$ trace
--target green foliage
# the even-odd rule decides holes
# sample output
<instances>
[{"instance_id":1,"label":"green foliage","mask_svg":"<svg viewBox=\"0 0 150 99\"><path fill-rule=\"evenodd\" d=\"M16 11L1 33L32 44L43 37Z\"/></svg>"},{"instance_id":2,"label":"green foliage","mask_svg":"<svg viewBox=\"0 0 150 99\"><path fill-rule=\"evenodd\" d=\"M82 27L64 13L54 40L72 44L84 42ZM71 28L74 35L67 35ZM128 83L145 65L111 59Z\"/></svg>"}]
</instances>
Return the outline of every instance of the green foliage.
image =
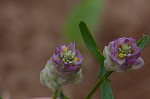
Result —
<instances>
[{"instance_id":1,"label":"green foliage","mask_svg":"<svg viewBox=\"0 0 150 99\"><path fill-rule=\"evenodd\" d=\"M103 54L99 51L97 46L93 38L86 25L84 22L80 22L79 26L81 33L83 39L86 45L89 50L100 64L102 65L103 62L105 58L104 58Z\"/></svg>"},{"instance_id":2,"label":"green foliage","mask_svg":"<svg viewBox=\"0 0 150 99\"><path fill-rule=\"evenodd\" d=\"M78 41L82 39L78 37L80 37L79 34L80 31L79 30L78 25L80 21L85 21L90 28L90 29L95 30L93 29L97 26L100 19L101 12L102 8L102 0L80 0L78 4L76 5L75 6L71 11L69 15L68 19L65 24L65 31L64 29L65 35L65 40Z\"/></svg>"},{"instance_id":3,"label":"green foliage","mask_svg":"<svg viewBox=\"0 0 150 99\"><path fill-rule=\"evenodd\" d=\"M110 84L109 80L106 80L106 81L102 83L101 88L101 99L114 99L114 98ZM103 63L100 68L99 74L98 77L99 80L102 78L107 71L104 66L104 63Z\"/></svg>"},{"instance_id":4,"label":"green foliage","mask_svg":"<svg viewBox=\"0 0 150 99\"><path fill-rule=\"evenodd\" d=\"M148 36L147 35L143 35L143 37L137 42L137 46L141 48L142 49L146 48L145 47L148 43Z\"/></svg>"},{"instance_id":5,"label":"green foliage","mask_svg":"<svg viewBox=\"0 0 150 99\"><path fill-rule=\"evenodd\" d=\"M102 78L105 74L107 71L104 66L104 61L105 59L102 53L99 51L97 46L93 38L86 25L84 22L80 22L79 26L82 36L83 39L86 45L89 50L93 55L99 63L101 65L100 68L98 79L98 80L102 79ZM104 84L102 84L101 89L102 94L101 95L101 99L114 99L110 85L108 81L106 80Z\"/></svg>"},{"instance_id":6,"label":"green foliage","mask_svg":"<svg viewBox=\"0 0 150 99\"><path fill-rule=\"evenodd\" d=\"M114 99L114 98L110 85L111 84L107 81L106 81L102 83L101 88L101 99Z\"/></svg>"}]
</instances>

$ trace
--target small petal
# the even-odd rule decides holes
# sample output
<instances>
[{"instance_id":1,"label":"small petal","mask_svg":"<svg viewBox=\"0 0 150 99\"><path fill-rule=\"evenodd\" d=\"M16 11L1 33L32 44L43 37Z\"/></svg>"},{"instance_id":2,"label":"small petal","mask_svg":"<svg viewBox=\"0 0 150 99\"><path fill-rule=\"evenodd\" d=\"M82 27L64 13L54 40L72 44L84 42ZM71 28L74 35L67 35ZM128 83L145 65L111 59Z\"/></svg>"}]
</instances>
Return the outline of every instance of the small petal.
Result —
<instances>
[{"instance_id":1,"label":"small petal","mask_svg":"<svg viewBox=\"0 0 150 99\"><path fill-rule=\"evenodd\" d=\"M131 46L133 51L133 55L135 56L132 56L136 59L140 56L141 52L141 49L139 47L138 48L136 44L132 44L132 46Z\"/></svg>"},{"instance_id":2,"label":"small petal","mask_svg":"<svg viewBox=\"0 0 150 99\"><path fill-rule=\"evenodd\" d=\"M109 53L111 52L108 52L108 48L109 47L105 46L103 52L103 54L105 58L109 58Z\"/></svg>"},{"instance_id":3,"label":"small petal","mask_svg":"<svg viewBox=\"0 0 150 99\"><path fill-rule=\"evenodd\" d=\"M65 72L68 73L66 72L74 73L79 71L80 67L81 66L73 65L65 65L63 69L63 72Z\"/></svg>"},{"instance_id":4,"label":"small petal","mask_svg":"<svg viewBox=\"0 0 150 99\"><path fill-rule=\"evenodd\" d=\"M111 71L113 71L115 68L115 64L110 60L112 59L108 58L104 61L104 65L106 69L106 70Z\"/></svg>"},{"instance_id":5,"label":"small petal","mask_svg":"<svg viewBox=\"0 0 150 99\"><path fill-rule=\"evenodd\" d=\"M73 43L71 42L68 46L68 50L73 50L71 51L75 50L75 43Z\"/></svg>"},{"instance_id":6,"label":"small petal","mask_svg":"<svg viewBox=\"0 0 150 99\"><path fill-rule=\"evenodd\" d=\"M53 58L53 61L57 64L59 64L61 61L58 55L53 55L52 60Z\"/></svg>"},{"instance_id":7,"label":"small petal","mask_svg":"<svg viewBox=\"0 0 150 99\"><path fill-rule=\"evenodd\" d=\"M125 58L120 59L118 56L118 55L117 53L113 59L114 61L120 65L124 64L126 60Z\"/></svg>"},{"instance_id":8,"label":"small petal","mask_svg":"<svg viewBox=\"0 0 150 99\"><path fill-rule=\"evenodd\" d=\"M144 62L142 58L140 56L136 61L136 63L130 68L134 69L138 69L141 68L144 64Z\"/></svg>"},{"instance_id":9,"label":"small petal","mask_svg":"<svg viewBox=\"0 0 150 99\"><path fill-rule=\"evenodd\" d=\"M60 44L59 49L60 54L67 51L69 49L65 46L67 45L61 45Z\"/></svg>"},{"instance_id":10,"label":"small petal","mask_svg":"<svg viewBox=\"0 0 150 99\"><path fill-rule=\"evenodd\" d=\"M76 57L74 57L76 58L72 61L74 65L81 65L83 61L83 60L82 56L78 57L80 56Z\"/></svg>"},{"instance_id":11,"label":"small petal","mask_svg":"<svg viewBox=\"0 0 150 99\"><path fill-rule=\"evenodd\" d=\"M116 42L112 41L113 42L110 42L108 46L110 48L106 50L110 50L110 53L111 57L114 57L117 51L117 46Z\"/></svg>"},{"instance_id":12,"label":"small petal","mask_svg":"<svg viewBox=\"0 0 150 99\"><path fill-rule=\"evenodd\" d=\"M104 51L103 49L103 54L105 58L104 65L107 70L110 71L114 70L115 66L115 65L109 57L109 52L108 51L109 47L105 46Z\"/></svg>"},{"instance_id":13,"label":"small petal","mask_svg":"<svg viewBox=\"0 0 150 99\"><path fill-rule=\"evenodd\" d=\"M55 51L55 55L59 55L60 54L59 49L59 47L57 47Z\"/></svg>"}]
</instances>

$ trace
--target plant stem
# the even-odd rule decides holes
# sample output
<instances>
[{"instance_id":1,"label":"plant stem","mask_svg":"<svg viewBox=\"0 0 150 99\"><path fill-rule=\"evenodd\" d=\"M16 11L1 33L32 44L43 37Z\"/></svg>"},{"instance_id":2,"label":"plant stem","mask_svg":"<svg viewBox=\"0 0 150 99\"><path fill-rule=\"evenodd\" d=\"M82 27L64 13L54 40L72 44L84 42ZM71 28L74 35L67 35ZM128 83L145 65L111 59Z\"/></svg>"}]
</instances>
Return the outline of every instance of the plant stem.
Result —
<instances>
[{"instance_id":1,"label":"plant stem","mask_svg":"<svg viewBox=\"0 0 150 99\"><path fill-rule=\"evenodd\" d=\"M85 99L90 99L91 97L100 86L110 75L113 71L107 71L103 77L99 80L98 81L91 91L90 92L86 97Z\"/></svg>"},{"instance_id":2,"label":"plant stem","mask_svg":"<svg viewBox=\"0 0 150 99\"><path fill-rule=\"evenodd\" d=\"M55 90L53 94L52 99L57 99L58 95L59 95L60 89L56 89L58 90Z\"/></svg>"}]
</instances>

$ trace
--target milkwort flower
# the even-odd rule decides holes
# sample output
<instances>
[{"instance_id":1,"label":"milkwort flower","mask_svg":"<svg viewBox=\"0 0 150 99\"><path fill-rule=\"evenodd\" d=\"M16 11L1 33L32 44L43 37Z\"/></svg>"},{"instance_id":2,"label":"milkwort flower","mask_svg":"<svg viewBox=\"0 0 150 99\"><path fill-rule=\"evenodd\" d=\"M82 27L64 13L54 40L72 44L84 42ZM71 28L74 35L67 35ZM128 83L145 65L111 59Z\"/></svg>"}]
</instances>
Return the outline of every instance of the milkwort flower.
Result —
<instances>
[{"instance_id":1,"label":"milkwort flower","mask_svg":"<svg viewBox=\"0 0 150 99\"><path fill-rule=\"evenodd\" d=\"M79 83L82 79L82 70L81 65L83 61L83 58L79 51L75 49L75 43L71 43L67 46L65 45L61 45L56 48L55 52L51 58L48 61L44 69L41 71L40 76L40 80L43 85L45 85L50 88L54 90L56 90L60 88L64 85L71 83Z\"/></svg>"},{"instance_id":2,"label":"milkwort flower","mask_svg":"<svg viewBox=\"0 0 150 99\"><path fill-rule=\"evenodd\" d=\"M122 72L126 71L130 69L136 69L140 68L144 65L144 61L143 60L140 56L142 50L136 45L136 41L135 39L123 37L124 38L119 38L111 42L110 42L108 46L105 46L104 51L103 49L103 54L105 58L104 64L105 68L109 71L114 71L114 70L118 72Z\"/></svg>"}]
</instances>

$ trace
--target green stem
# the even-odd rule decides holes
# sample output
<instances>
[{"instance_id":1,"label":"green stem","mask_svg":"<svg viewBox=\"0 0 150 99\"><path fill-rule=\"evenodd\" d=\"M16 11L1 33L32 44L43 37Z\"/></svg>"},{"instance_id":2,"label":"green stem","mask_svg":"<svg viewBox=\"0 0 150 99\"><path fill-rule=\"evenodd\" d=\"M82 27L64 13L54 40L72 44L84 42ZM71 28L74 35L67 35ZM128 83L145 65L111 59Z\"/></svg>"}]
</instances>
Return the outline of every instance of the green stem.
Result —
<instances>
[{"instance_id":1,"label":"green stem","mask_svg":"<svg viewBox=\"0 0 150 99\"><path fill-rule=\"evenodd\" d=\"M107 71L103 77L99 80L98 81L91 91L90 92L86 97L85 99L90 99L91 97L100 86L110 75L113 71Z\"/></svg>"},{"instance_id":2,"label":"green stem","mask_svg":"<svg viewBox=\"0 0 150 99\"><path fill-rule=\"evenodd\" d=\"M59 95L60 89L56 89L58 90L55 90L53 94L52 99L57 99L58 95Z\"/></svg>"}]
</instances>

